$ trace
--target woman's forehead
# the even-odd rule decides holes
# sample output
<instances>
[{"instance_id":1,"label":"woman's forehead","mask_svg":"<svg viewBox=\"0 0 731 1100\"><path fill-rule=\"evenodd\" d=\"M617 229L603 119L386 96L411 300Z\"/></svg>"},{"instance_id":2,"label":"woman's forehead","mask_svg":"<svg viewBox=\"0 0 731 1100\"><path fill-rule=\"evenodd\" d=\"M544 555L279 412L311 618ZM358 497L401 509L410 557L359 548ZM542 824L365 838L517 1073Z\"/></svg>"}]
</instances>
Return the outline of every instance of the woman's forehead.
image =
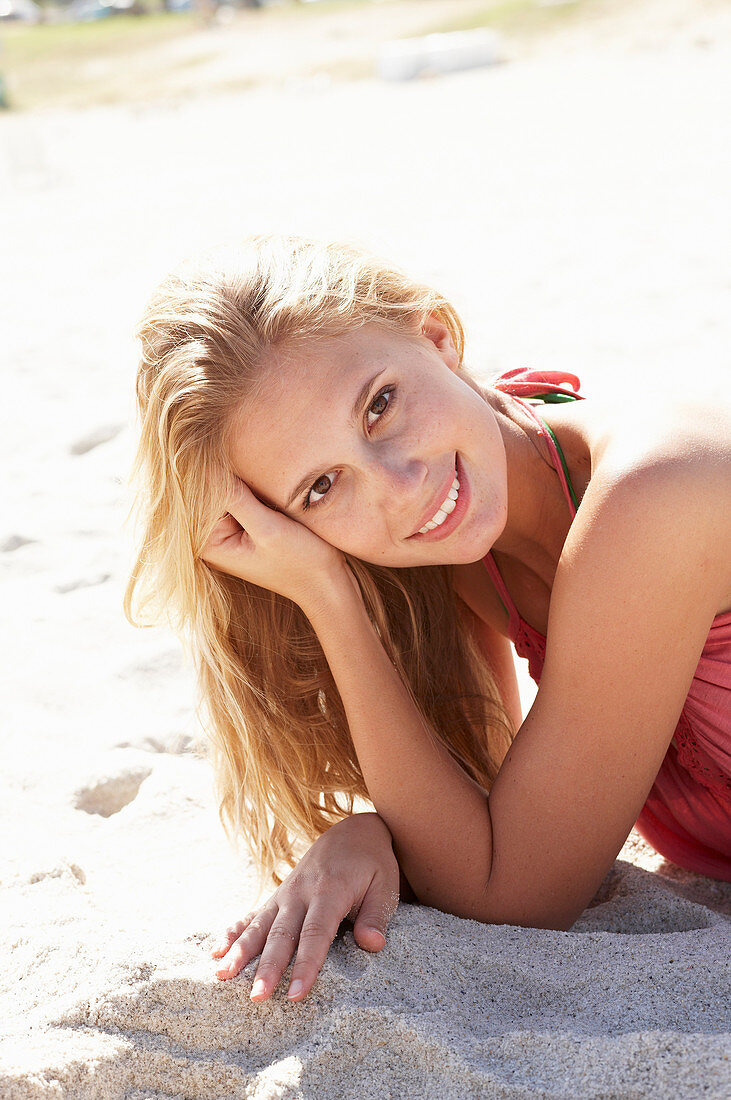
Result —
<instances>
[{"instance_id":1,"label":"woman's forehead","mask_svg":"<svg viewBox=\"0 0 731 1100\"><path fill-rule=\"evenodd\" d=\"M345 426L353 398L350 390L357 389L358 366L336 343L317 341L301 351L296 348L276 349L264 364L255 388L243 401L232 419L229 452L234 470L256 490L260 489L272 497L272 486L288 487L281 482L291 480L305 459L326 458L328 446Z\"/></svg>"},{"instance_id":2,"label":"woman's forehead","mask_svg":"<svg viewBox=\"0 0 731 1100\"><path fill-rule=\"evenodd\" d=\"M285 408L294 409L302 405L309 405L315 396L321 398L323 384L332 389L332 382L345 387L364 357L353 348L346 335L329 337L321 337L275 347L267 351L263 357L254 387L242 402L242 412L251 411L254 403L260 413L262 404L283 412Z\"/></svg>"},{"instance_id":3,"label":"woman's forehead","mask_svg":"<svg viewBox=\"0 0 731 1100\"><path fill-rule=\"evenodd\" d=\"M309 405L314 397L321 403L325 386L342 388L342 397L346 402L350 389L360 387L371 363L379 362L384 367L390 365L404 353L404 336L374 325L368 325L332 335L315 336L306 340L302 338L272 347L263 356L258 377L249 397L242 402L243 410L255 400L280 407L301 405Z\"/></svg>"},{"instance_id":4,"label":"woman's forehead","mask_svg":"<svg viewBox=\"0 0 731 1100\"><path fill-rule=\"evenodd\" d=\"M285 367L295 372L299 369L321 363L334 367L345 366L366 356L376 348L389 342L389 338L393 339L394 334L377 325L364 325L334 332L324 332L283 342L272 348L265 358L265 365L268 359L273 367Z\"/></svg>"}]
</instances>

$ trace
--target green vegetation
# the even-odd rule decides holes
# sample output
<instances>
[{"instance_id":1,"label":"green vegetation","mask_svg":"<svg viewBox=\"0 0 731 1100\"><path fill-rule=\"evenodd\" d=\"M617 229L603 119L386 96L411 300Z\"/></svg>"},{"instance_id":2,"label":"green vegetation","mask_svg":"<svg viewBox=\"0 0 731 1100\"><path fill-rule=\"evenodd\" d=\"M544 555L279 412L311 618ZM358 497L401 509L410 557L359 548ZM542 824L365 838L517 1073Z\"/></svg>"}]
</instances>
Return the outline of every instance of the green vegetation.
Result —
<instances>
[{"instance_id":1,"label":"green vegetation","mask_svg":"<svg viewBox=\"0 0 731 1100\"><path fill-rule=\"evenodd\" d=\"M124 52L158 42L189 30L195 18L191 13L157 13L143 16L121 15L86 23L74 23L44 24L34 27L17 24L5 24L2 30L3 56L6 60L12 59L20 64L34 64L62 54L67 61L84 60L96 53Z\"/></svg>"},{"instance_id":2,"label":"green vegetation","mask_svg":"<svg viewBox=\"0 0 731 1100\"><path fill-rule=\"evenodd\" d=\"M482 5L462 10L455 4L453 12L447 17L423 26L419 34L442 33L470 30L485 27L497 29L516 34L538 33L562 24L575 17L591 4L592 0L566 0L562 3L543 3L539 0L487 0Z\"/></svg>"},{"instance_id":3,"label":"green vegetation","mask_svg":"<svg viewBox=\"0 0 731 1100\"><path fill-rule=\"evenodd\" d=\"M146 54L162 43L189 34L196 24L195 16L188 13L159 13L146 16L120 15L88 23L27 26L8 25L2 28L0 65L7 81L9 105L18 108L45 106L86 106L97 103L118 101L127 97L116 78L127 65L135 68L144 63ZM132 74L128 72L124 85L129 85Z\"/></svg>"},{"instance_id":4,"label":"green vegetation","mask_svg":"<svg viewBox=\"0 0 731 1100\"><path fill-rule=\"evenodd\" d=\"M0 31L0 74L4 79L8 105L15 109L91 107L102 104L159 102L213 91L240 90L260 83L326 74L335 81L359 79L375 74L375 43L398 35L409 36L494 26L515 37L550 29L601 4L602 0L579 0L558 6L535 0L464 0L431 5L423 0L398 0L377 4L364 0L326 0L315 5L292 3L256 10L238 10L225 25L205 25L198 13L156 13L143 16L119 15L88 23L30 26L4 25ZM274 42L280 68L264 73L256 58L271 54ZM316 37L329 44L326 54L308 57L307 43ZM363 40L363 48L353 51L352 42Z\"/></svg>"}]
</instances>

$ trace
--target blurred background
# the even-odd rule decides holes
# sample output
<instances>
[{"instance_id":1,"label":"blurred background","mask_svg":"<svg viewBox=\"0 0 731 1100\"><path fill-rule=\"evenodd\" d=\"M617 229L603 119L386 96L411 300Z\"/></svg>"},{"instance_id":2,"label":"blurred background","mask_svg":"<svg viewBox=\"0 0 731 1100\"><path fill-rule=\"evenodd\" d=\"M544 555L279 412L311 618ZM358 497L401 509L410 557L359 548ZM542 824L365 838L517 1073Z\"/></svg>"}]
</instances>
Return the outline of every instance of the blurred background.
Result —
<instances>
[{"instance_id":1,"label":"blurred background","mask_svg":"<svg viewBox=\"0 0 731 1100\"><path fill-rule=\"evenodd\" d=\"M700 391L727 388L730 379L731 7L727 0L382 0L216 4L214 0L0 0L0 207L3 508L0 512L0 594L6 626L2 640L3 772L29 819L34 803L67 800L95 751L183 752L195 733L191 676L167 632L137 633L122 619L121 600L130 554L126 480L134 443L134 325L153 286L181 257L251 232L283 231L359 241L451 295L466 321L468 363L482 376L520 366L570 369L591 397L620 388L629 399L670 388L690 399ZM72 829L72 816L58 815L56 830ZM14 799L4 798L11 829Z\"/></svg>"}]
</instances>

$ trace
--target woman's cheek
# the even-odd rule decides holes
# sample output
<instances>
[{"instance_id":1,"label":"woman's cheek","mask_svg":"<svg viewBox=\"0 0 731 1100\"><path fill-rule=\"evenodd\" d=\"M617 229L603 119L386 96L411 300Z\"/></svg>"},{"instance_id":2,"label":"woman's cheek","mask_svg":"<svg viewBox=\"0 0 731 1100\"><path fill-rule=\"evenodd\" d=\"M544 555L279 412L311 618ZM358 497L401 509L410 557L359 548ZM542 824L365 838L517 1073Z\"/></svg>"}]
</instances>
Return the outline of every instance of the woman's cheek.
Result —
<instances>
[{"instance_id":1,"label":"woman's cheek","mask_svg":"<svg viewBox=\"0 0 731 1100\"><path fill-rule=\"evenodd\" d=\"M354 516L348 523L338 525L338 530L334 534L333 543L340 549L357 557L364 557L366 552L372 545L372 537L368 527L361 519Z\"/></svg>"}]
</instances>

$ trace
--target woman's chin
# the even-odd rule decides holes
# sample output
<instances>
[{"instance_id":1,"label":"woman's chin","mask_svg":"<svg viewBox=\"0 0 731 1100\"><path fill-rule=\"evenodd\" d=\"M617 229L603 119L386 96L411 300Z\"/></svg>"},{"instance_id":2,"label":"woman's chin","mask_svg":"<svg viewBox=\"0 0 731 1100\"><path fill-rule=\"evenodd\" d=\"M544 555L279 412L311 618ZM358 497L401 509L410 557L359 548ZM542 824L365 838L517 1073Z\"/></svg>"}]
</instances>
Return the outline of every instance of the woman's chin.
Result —
<instances>
[{"instance_id":1,"label":"woman's chin","mask_svg":"<svg viewBox=\"0 0 731 1100\"><path fill-rule=\"evenodd\" d=\"M412 568L421 566L470 564L485 557L504 529L504 522L493 515L488 515L475 522L468 517L463 529L454 531L450 537L440 540L406 539L403 546L388 546L380 553L371 547L360 551L356 548L341 549L345 553L367 564L388 568Z\"/></svg>"}]
</instances>

